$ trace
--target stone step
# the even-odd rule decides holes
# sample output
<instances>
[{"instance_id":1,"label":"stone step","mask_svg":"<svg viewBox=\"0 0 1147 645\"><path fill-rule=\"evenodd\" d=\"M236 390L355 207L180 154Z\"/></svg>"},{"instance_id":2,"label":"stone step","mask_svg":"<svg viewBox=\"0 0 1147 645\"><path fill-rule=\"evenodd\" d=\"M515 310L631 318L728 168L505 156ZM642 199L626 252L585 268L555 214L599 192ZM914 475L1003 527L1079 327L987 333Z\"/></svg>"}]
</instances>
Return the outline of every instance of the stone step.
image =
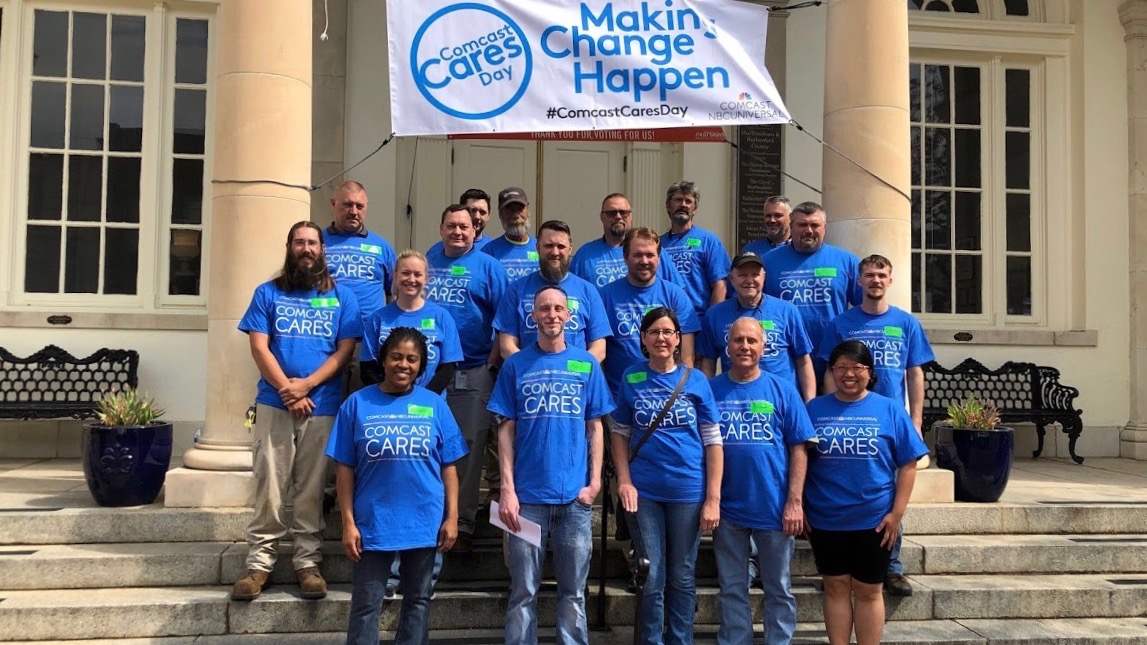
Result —
<instances>
[{"instance_id":1,"label":"stone step","mask_svg":"<svg viewBox=\"0 0 1147 645\"><path fill-rule=\"evenodd\" d=\"M1147 621L1141 618L1113 619L1062 619L1028 620L1022 619L903 621L889 622L884 628L882 643L900 645L1140 645L1147 640ZM150 638L49 641L16 641L12 645L194 645L341 645L346 641L344 632L321 632L317 633L238 634ZM502 645L505 633L499 629L469 629L465 630L435 630L431 635L431 645ZM591 631L590 640L594 645L630 645L633 631L628 627L614 627L605 631ZM828 643L822 624L799 623L793 641L794 645L822 645ZM694 631L695 643L711 643L715 641L716 627L709 625L697 625ZM553 628L539 629L539 643L546 644L555 643ZM765 644L758 627L754 644ZM394 632L383 632L383 642L390 642Z\"/></svg>"},{"instance_id":2,"label":"stone step","mask_svg":"<svg viewBox=\"0 0 1147 645\"><path fill-rule=\"evenodd\" d=\"M84 590L0 591L0 639L37 640L80 638L114 639L204 635L335 632L345 629L351 592L348 585L333 585L327 600L303 601L294 586L272 586L257 601L242 603L229 601L227 587L163 587ZM886 598L886 611L890 621L955 621L973 624L986 631L999 619L1132 618L1147 613L1147 577L1080 575L1021 576L916 576L916 593L910 598ZM432 628L440 630L500 629L506 612L505 587L496 590L473 585L439 593L431 614ZM606 612L609 625L631 624L635 598L617 585L608 586ZM799 579L793 584L798 600L798 621L809 623L822 621L820 595L808 580ZM698 591L697 624L712 625L717 622L716 589L704 585ZM541 626L552 627L555 598L553 584L545 584L538 602ZM391 603L380 619L385 630L395 628L399 603ZM596 617L597 594L587 595L587 614ZM998 629L999 642L1027 642L1007 640L1003 628ZM1131 623L1123 623L1130 634L1135 628ZM1046 627L1043 632L1053 634L1056 627ZM754 612L759 613L759 602L753 602ZM1034 620L1030 624L1044 624L1050 621Z\"/></svg>"},{"instance_id":3,"label":"stone step","mask_svg":"<svg viewBox=\"0 0 1147 645\"><path fill-rule=\"evenodd\" d=\"M245 543L221 542L139 543L60 545L27 545L0 547L0 589L16 590L231 584L243 575L247 550ZM901 554L908 575L928 574L1093 573L1134 573L1147 571L1147 535L933 536L908 536ZM500 540L484 538L477 540L471 554L446 554L440 585L447 590L455 583L508 581ZM325 577L332 583L350 583L352 565L343 554L341 543L328 541L323 546L324 560L321 566ZM624 579L628 573L623 552L629 545L610 540L605 574L611 579ZM809 543L799 539L792 569L794 576L811 576L817 574ZM714 578L717 572L709 539L702 540L695 571L698 578ZM290 557L292 550L290 543L284 545L271 580L278 583L295 582ZM591 576L598 576L597 540Z\"/></svg>"}]
</instances>

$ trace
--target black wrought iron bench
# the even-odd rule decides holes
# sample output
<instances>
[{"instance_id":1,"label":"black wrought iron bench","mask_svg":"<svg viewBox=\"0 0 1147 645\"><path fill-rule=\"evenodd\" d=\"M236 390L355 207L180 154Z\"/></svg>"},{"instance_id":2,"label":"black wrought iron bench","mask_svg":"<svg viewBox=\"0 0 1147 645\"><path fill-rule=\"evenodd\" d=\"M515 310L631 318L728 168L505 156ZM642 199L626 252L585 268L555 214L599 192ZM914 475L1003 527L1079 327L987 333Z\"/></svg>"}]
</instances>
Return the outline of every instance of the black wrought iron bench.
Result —
<instances>
[{"instance_id":1,"label":"black wrought iron bench","mask_svg":"<svg viewBox=\"0 0 1147 645\"><path fill-rule=\"evenodd\" d=\"M970 394L994 402L999 409L1002 422L1033 422L1037 431L1038 445L1032 457L1040 457L1044 446L1045 428L1048 424L1057 423L1068 437L1070 457L1080 465L1085 459L1076 455L1076 442L1083 428L1081 410L1073 408L1073 402L1079 393L1078 389L1059 383L1060 373L1058 369L1024 362L1007 362L995 370L989 370L976 360L968 358L955 368L948 370L934 361L923 366L925 378L925 396L923 414L923 427L926 432L935 423L947 419L947 404L964 400Z\"/></svg>"},{"instance_id":2,"label":"black wrought iron bench","mask_svg":"<svg viewBox=\"0 0 1147 645\"><path fill-rule=\"evenodd\" d=\"M135 350L101 349L86 358L79 359L57 346L50 345L30 356L21 359L0 346L0 418L25 420L32 419L68 418L82 419L92 416L102 392L137 387L139 356Z\"/></svg>"}]
</instances>

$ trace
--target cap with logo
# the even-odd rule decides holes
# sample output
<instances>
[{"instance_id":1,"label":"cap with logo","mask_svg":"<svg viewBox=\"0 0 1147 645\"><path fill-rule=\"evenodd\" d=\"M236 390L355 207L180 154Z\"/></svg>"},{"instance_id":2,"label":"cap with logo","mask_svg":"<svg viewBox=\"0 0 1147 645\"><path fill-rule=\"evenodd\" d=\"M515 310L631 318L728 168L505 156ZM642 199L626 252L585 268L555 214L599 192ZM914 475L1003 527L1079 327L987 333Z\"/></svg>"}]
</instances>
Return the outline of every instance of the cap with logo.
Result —
<instances>
[{"instance_id":1,"label":"cap with logo","mask_svg":"<svg viewBox=\"0 0 1147 645\"><path fill-rule=\"evenodd\" d=\"M502 190L498 196L498 208L501 209L509 204L514 203L520 204L527 207L529 204L527 196L523 189L516 187L509 187Z\"/></svg>"},{"instance_id":2,"label":"cap with logo","mask_svg":"<svg viewBox=\"0 0 1147 645\"><path fill-rule=\"evenodd\" d=\"M757 264L763 267L763 260L759 254L749 251L738 254L732 259L732 268L738 268L748 264Z\"/></svg>"}]
</instances>

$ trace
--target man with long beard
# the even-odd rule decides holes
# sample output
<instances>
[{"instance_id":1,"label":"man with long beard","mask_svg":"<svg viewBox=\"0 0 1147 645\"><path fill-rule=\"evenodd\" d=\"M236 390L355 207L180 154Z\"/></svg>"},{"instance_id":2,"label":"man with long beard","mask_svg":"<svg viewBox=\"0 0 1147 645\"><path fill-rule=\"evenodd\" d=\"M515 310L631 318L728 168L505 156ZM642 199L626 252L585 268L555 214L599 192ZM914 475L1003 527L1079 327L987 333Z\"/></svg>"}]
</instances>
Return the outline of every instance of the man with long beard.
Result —
<instances>
[{"instance_id":1,"label":"man with long beard","mask_svg":"<svg viewBox=\"0 0 1147 645\"><path fill-rule=\"evenodd\" d=\"M260 372L254 421L253 464L256 486L254 515L245 532L249 548L245 575L233 586L232 599L253 600L266 584L277 557L278 542L290 533L294 542L293 565L303 598L318 599L325 597L327 588L318 566L322 559L323 491L331 473L324 451L343 393L338 375L350 360L363 328L355 294L346 286L335 284L327 268L322 228L309 221L299 221L289 230L284 267L278 277L258 286L238 329L248 334L251 353ZM288 503L294 508L289 526L283 510Z\"/></svg>"},{"instance_id":2,"label":"man with long beard","mask_svg":"<svg viewBox=\"0 0 1147 645\"><path fill-rule=\"evenodd\" d=\"M536 342L538 337L537 323L531 315L535 295L542 286L559 285L568 295L570 319L565 328L566 343L570 346L588 350L600 363L605 357L605 338L612 334L600 296L594 286L568 271L573 247L569 225L557 220L549 220L540 226L537 247L539 262L537 271L512 283L498 309L492 325L498 333L498 342L503 360Z\"/></svg>"},{"instance_id":3,"label":"man with long beard","mask_svg":"<svg viewBox=\"0 0 1147 645\"><path fill-rule=\"evenodd\" d=\"M511 282L528 275L536 269L539 259L534 240L530 234L530 212L528 198L524 190L517 187L507 187L498 194L498 214L505 234L491 241L480 249L481 251L492 256L501 263Z\"/></svg>"},{"instance_id":4,"label":"man with long beard","mask_svg":"<svg viewBox=\"0 0 1147 645\"><path fill-rule=\"evenodd\" d=\"M721 241L715 234L702 228L693 222L700 203L700 194L693 182L681 181L671 185L667 190L666 211L671 223L671 229L661 236L662 247L672 260L682 279L681 285L692 300L696 316L701 320L709 307L725 300L727 292L726 278L730 268L730 258Z\"/></svg>"}]
</instances>

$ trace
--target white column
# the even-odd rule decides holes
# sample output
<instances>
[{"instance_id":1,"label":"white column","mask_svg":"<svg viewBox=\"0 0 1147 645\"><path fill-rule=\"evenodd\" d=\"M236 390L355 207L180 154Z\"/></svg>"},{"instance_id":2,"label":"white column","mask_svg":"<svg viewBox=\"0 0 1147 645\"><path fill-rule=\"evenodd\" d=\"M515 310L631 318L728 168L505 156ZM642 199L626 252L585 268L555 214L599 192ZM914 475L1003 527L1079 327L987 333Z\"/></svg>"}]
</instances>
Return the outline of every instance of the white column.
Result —
<instances>
[{"instance_id":1,"label":"white column","mask_svg":"<svg viewBox=\"0 0 1147 645\"><path fill-rule=\"evenodd\" d=\"M210 255L208 304L207 409L203 434L196 447L184 454L184 467L169 474L165 496L166 506L231 506L252 504L253 480L251 476L250 431L244 425L246 411L253 401L258 374L250 355L247 337L235 327L248 305L255 286L271 277L283 264L286 235L292 223L310 218L310 196L306 188L292 188L270 183L219 183L226 180L268 180L304 186L310 184L311 158L312 9L310 0L235 0L220 3L215 41L218 45Z\"/></svg>"},{"instance_id":2,"label":"white column","mask_svg":"<svg viewBox=\"0 0 1147 645\"><path fill-rule=\"evenodd\" d=\"M1147 66L1147 0L1131 0L1120 6L1119 15L1124 28L1127 57L1128 89L1129 219L1130 353L1130 422L1120 435L1120 454L1124 457L1147 461L1147 174Z\"/></svg>"}]
</instances>

